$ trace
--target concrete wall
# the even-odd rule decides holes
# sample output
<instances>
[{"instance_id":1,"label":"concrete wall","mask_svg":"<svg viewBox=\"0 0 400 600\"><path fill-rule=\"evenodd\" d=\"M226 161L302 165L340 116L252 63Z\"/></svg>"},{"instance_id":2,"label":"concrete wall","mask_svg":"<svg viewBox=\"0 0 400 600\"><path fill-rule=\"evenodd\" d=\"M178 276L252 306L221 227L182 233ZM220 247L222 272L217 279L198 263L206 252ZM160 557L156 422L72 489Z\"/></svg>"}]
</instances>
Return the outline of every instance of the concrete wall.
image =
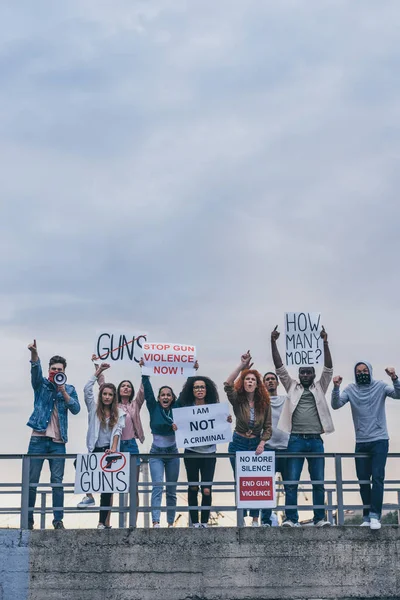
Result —
<instances>
[{"instance_id":1,"label":"concrete wall","mask_svg":"<svg viewBox=\"0 0 400 600\"><path fill-rule=\"evenodd\" d=\"M2 600L220 600L364 598L400 598L400 528L393 526L375 532L357 527L322 529L306 528L300 529L228 528L190 529L110 530L38 531L19 533L0 532L0 556L8 568L1 572Z\"/></svg>"}]
</instances>

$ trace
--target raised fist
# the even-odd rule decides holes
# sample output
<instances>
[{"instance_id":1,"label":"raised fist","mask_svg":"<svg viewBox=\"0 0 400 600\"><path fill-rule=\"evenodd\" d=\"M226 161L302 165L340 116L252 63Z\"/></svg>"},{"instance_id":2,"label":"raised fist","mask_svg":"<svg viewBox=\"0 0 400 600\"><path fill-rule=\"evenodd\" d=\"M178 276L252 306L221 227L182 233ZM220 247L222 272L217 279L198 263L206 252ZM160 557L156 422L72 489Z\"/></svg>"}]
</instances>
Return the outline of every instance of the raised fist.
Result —
<instances>
[{"instance_id":1,"label":"raised fist","mask_svg":"<svg viewBox=\"0 0 400 600\"><path fill-rule=\"evenodd\" d=\"M392 367L387 367L385 370L385 371L389 376L392 380L398 379L394 368Z\"/></svg>"},{"instance_id":2,"label":"raised fist","mask_svg":"<svg viewBox=\"0 0 400 600\"><path fill-rule=\"evenodd\" d=\"M333 379L333 383L335 387L340 387L341 384L343 380L344 379L340 376L335 376Z\"/></svg>"}]
</instances>

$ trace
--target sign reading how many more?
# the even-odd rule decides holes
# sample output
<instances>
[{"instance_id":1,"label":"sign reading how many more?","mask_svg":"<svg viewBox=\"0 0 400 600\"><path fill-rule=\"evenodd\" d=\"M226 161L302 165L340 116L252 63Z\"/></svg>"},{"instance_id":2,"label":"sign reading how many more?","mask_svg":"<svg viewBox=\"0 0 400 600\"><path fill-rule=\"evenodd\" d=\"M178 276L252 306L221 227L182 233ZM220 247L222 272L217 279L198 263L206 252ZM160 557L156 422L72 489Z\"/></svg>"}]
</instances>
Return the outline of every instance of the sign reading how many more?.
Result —
<instances>
[{"instance_id":1,"label":"sign reading how many more?","mask_svg":"<svg viewBox=\"0 0 400 600\"><path fill-rule=\"evenodd\" d=\"M295 365L300 366L314 366L323 363L324 359L323 348L323 342L320 336L321 326L321 317L320 313L306 312L292 313L285 313L285 334L286 356L286 365L289 366Z\"/></svg>"}]
</instances>

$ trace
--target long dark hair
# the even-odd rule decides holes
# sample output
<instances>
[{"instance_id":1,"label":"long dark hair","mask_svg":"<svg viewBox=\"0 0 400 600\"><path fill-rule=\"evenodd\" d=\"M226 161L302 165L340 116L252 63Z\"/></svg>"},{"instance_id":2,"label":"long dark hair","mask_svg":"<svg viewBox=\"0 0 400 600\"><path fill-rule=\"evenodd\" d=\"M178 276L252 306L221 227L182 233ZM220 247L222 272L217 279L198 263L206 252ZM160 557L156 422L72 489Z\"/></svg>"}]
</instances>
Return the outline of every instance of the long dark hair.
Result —
<instances>
[{"instance_id":1,"label":"long dark hair","mask_svg":"<svg viewBox=\"0 0 400 600\"><path fill-rule=\"evenodd\" d=\"M122 402L121 398L120 391L121 386L125 383L129 383L132 389L132 392L129 398L128 402L131 403L134 397L135 393L134 387L131 381L129 380L122 380L118 386L117 391L117 399L118 403L121 403Z\"/></svg>"},{"instance_id":2,"label":"long dark hair","mask_svg":"<svg viewBox=\"0 0 400 600\"><path fill-rule=\"evenodd\" d=\"M164 389L169 389L172 395L172 403L174 403L175 402L177 398L173 390L170 386L166 385L165 385L161 387L160 388L158 392L157 399L158 400L159 400L161 391Z\"/></svg>"},{"instance_id":3,"label":"long dark hair","mask_svg":"<svg viewBox=\"0 0 400 600\"><path fill-rule=\"evenodd\" d=\"M110 413L109 428L112 429L116 424L119 418L118 406L116 401L117 397L117 391L114 384L110 383L105 383L100 386L99 391L96 413L103 427L107 426L106 425L106 419L105 406L102 400L102 394L105 389L110 389L113 394L113 402L109 407Z\"/></svg>"},{"instance_id":4,"label":"long dark hair","mask_svg":"<svg viewBox=\"0 0 400 600\"><path fill-rule=\"evenodd\" d=\"M193 388L194 382L199 381L203 382L206 386L206 390L205 403L210 404L219 403L219 397L216 385L210 378L201 376L192 376L194 377L189 377L184 385L179 398L179 404L183 406L191 406L195 404L195 398L193 392Z\"/></svg>"},{"instance_id":5,"label":"long dark hair","mask_svg":"<svg viewBox=\"0 0 400 600\"><path fill-rule=\"evenodd\" d=\"M244 381L247 375L251 374L255 376L257 382L257 386L254 393L254 405L256 413L259 416L263 415L267 407L270 403L270 399L269 394L261 379L260 373L254 369L246 369L241 372L239 377L236 381L234 385L239 402L247 402L247 395L244 389Z\"/></svg>"}]
</instances>

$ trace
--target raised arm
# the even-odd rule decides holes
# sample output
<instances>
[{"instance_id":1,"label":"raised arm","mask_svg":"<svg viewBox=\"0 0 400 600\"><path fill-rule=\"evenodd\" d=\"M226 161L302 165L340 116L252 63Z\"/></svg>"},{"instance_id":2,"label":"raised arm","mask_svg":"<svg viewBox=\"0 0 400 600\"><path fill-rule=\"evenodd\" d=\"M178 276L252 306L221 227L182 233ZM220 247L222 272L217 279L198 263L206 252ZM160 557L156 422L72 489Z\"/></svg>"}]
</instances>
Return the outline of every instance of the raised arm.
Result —
<instances>
[{"instance_id":1,"label":"raised arm","mask_svg":"<svg viewBox=\"0 0 400 600\"><path fill-rule=\"evenodd\" d=\"M328 339L328 335L323 325L320 334L320 336L323 341L324 349L324 366L329 369L332 369L333 367L332 359L329 346Z\"/></svg>"},{"instance_id":2,"label":"raised arm","mask_svg":"<svg viewBox=\"0 0 400 600\"><path fill-rule=\"evenodd\" d=\"M36 339L32 343L27 346L31 353L31 383L34 390L38 389L42 385L44 378L42 372L41 364L39 358L37 350Z\"/></svg>"},{"instance_id":3,"label":"raised arm","mask_svg":"<svg viewBox=\"0 0 400 600\"><path fill-rule=\"evenodd\" d=\"M250 349L246 353L241 356L241 361L234 371L230 374L225 383L229 386L233 386L236 379L242 370L249 369L254 364L251 362L252 358L250 354Z\"/></svg>"},{"instance_id":4,"label":"raised arm","mask_svg":"<svg viewBox=\"0 0 400 600\"><path fill-rule=\"evenodd\" d=\"M137 405L139 410L140 410L144 402L145 398L143 383L142 383L138 391L134 400L134 403L135 401Z\"/></svg>"},{"instance_id":5,"label":"raised arm","mask_svg":"<svg viewBox=\"0 0 400 600\"><path fill-rule=\"evenodd\" d=\"M282 367L283 363L277 346L277 341L280 335L278 331L278 324L271 333L271 346L272 356L275 368L277 369Z\"/></svg>"},{"instance_id":6,"label":"raised arm","mask_svg":"<svg viewBox=\"0 0 400 600\"><path fill-rule=\"evenodd\" d=\"M103 374L104 369L100 371L98 375L96 375L98 384L100 386L104 384L105 382L105 378ZM96 374L98 370L100 365L98 363L94 362L97 359L96 354L93 354L92 356L92 360L94 363L95 374Z\"/></svg>"},{"instance_id":7,"label":"raised arm","mask_svg":"<svg viewBox=\"0 0 400 600\"><path fill-rule=\"evenodd\" d=\"M146 402L146 405L150 413L153 411L157 404L157 400L156 400L150 380L149 376L142 375L142 384L144 392L144 398Z\"/></svg>"},{"instance_id":8,"label":"raised arm","mask_svg":"<svg viewBox=\"0 0 400 600\"><path fill-rule=\"evenodd\" d=\"M84 400L89 412L96 404L94 397L94 393L93 390L94 384L103 371L107 370L111 366L107 363L103 363L96 368L95 374L91 377L87 383L84 388Z\"/></svg>"},{"instance_id":9,"label":"raised arm","mask_svg":"<svg viewBox=\"0 0 400 600\"><path fill-rule=\"evenodd\" d=\"M400 382L394 368L390 367L389 367L385 369L386 372L392 380L393 384L393 386L388 385L387 387L386 385L386 396L390 397L394 399L400 399Z\"/></svg>"},{"instance_id":10,"label":"raised arm","mask_svg":"<svg viewBox=\"0 0 400 600\"><path fill-rule=\"evenodd\" d=\"M331 396L331 405L334 410L338 409L345 405L349 401L349 397L345 389L341 394L340 391L340 386L343 380L341 376L335 376L333 379L333 383L334 385Z\"/></svg>"}]
</instances>

